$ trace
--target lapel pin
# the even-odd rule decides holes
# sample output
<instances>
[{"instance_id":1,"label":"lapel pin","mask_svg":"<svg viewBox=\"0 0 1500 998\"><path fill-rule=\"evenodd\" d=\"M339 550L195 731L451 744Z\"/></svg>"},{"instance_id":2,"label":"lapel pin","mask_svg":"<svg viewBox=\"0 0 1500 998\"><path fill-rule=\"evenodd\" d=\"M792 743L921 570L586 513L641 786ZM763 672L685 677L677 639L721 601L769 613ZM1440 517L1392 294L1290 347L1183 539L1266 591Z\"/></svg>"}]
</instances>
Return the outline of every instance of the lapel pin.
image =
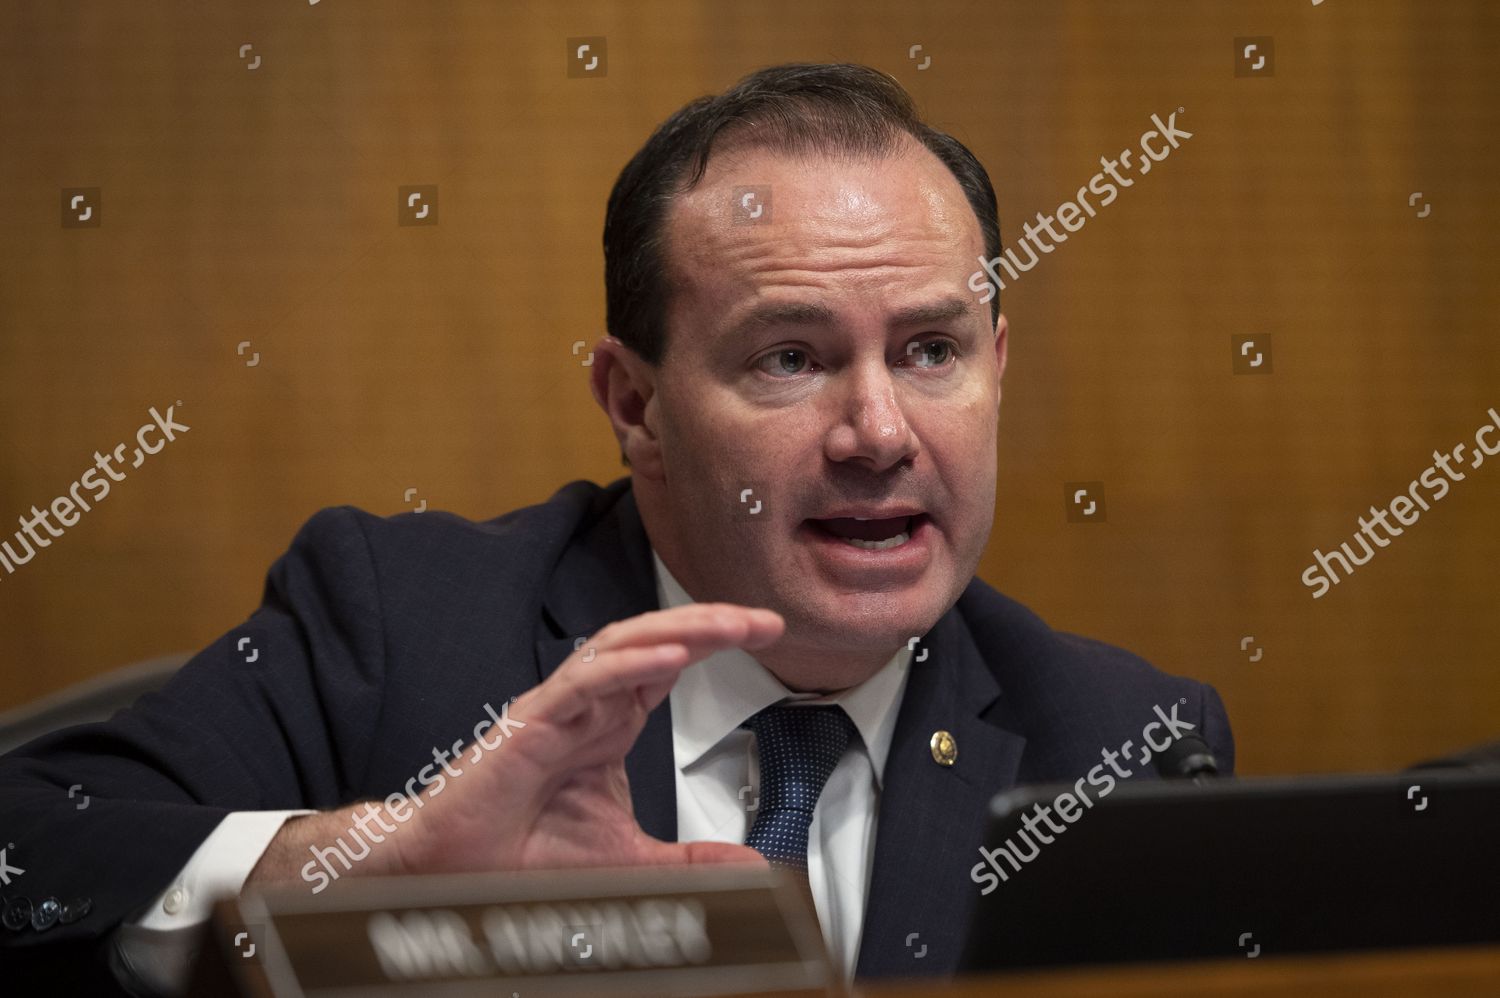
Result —
<instances>
[{"instance_id":1,"label":"lapel pin","mask_svg":"<svg viewBox=\"0 0 1500 998\"><path fill-rule=\"evenodd\" d=\"M940 765L949 767L953 766L956 760L957 751L956 742L952 735L946 730L937 730L930 738L930 749L933 760Z\"/></svg>"}]
</instances>

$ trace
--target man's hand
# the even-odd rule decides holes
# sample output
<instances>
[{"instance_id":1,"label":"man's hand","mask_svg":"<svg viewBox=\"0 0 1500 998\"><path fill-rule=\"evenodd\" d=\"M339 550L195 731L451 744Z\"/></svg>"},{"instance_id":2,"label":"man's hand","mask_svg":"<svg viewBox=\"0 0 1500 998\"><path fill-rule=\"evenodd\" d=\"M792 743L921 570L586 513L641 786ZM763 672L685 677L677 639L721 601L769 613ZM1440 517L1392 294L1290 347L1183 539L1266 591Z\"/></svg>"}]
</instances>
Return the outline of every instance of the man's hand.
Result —
<instances>
[{"instance_id":1,"label":"man's hand","mask_svg":"<svg viewBox=\"0 0 1500 998\"><path fill-rule=\"evenodd\" d=\"M729 843L667 843L648 836L635 820L624 763L651 710L665 698L682 669L724 647L763 648L781 637L785 621L773 611L724 603L682 605L609 624L566 659L550 677L511 704L509 714L518 724L496 748L466 748L459 758L474 759L434 795L425 790L409 821L389 836L368 864L357 864L351 873L490 871L533 868L764 861L753 848ZM290 879L308 856L307 845L328 846L344 827L342 810L288 821L252 874L251 881Z\"/></svg>"}]
</instances>

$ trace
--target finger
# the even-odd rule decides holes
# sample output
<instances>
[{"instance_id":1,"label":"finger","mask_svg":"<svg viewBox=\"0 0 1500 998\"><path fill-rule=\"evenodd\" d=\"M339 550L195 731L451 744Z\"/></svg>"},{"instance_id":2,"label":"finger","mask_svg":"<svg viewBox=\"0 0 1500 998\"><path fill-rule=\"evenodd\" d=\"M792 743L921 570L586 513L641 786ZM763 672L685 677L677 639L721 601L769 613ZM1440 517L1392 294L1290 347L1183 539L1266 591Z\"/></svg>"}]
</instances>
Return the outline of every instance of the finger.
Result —
<instances>
[{"instance_id":1,"label":"finger","mask_svg":"<svg viewBox=\"0 0 1500 998\"><path fill-rule=\"evenodd\" d=\"M652 844L645 846L642 861L655 865L737 864L756 869L769 869L769 864L762 854L748 846L731 843L707 841L697 841L682 843L669 843L651 839Z\"/></svg>"},{"instance_id":2,"label":"finger","mask_svg":"<svg viewBox=\"0 0 1500 998\"><path fill-rule=\"evenodd\" d=\"M670 685L683 668L692 663L689 650L680 643L669 642L652 646L604 650L590 663L577 662L573 668L561 668L550 678L532 691L535 698L528 706L528 715L557 723L565 723L609 696L646 686ZM633 719L620 714L617 719L623 724Z\"/></svg>"},{"instance_id":3,"label":"finger","mask_svg":"<svg viewBox=\"0 0 1500 998\"><path fill-rule=\"evenodd\" d=\"M670 693L681 673L679 672L657 682L645 684L637 688L634 692L637 704L646 714L656 708Z\"/></svg>"},{"instance_id":4,"label":"finger","mask_svg":"<svg viewBox=\"0 0 1500 998\"><path fill-rule=\"evenodd\" d=\"M722 603L696 604L648 613L609 625L595 636L593 661L585 662L580 653L590 649L590 644L571 655L541 688L553 687L532 709L546 709L553 720L564 721L589 708L592 701L658 680L674 677L685 667L729 646L758 648L778 639L785 627L780 615L768 610ZM687 658L666 662L671 656L658 651L642 658L611 653L638 646L637 641L655 635L657 648L685 647Z\"/></svg>"},{"instance_id":5,"label":"finger","mask_svg":"<svg viewBox=\"0 0 1500 998\"><path fill-rule=\"evenodd\" d=\"M697 842L678 843L687 855L687 862L695 864L740 864L761 869L769 869L770 865L764 855L752 847L729 843L701 841Z\"/></svg>"},{"instance_id":6,"label":"finger","mask_svg":"<svg viewBox=\"0 0 1500 998\"><path fill-rule=\"evenodd\" d=\"M600 648L658 644L670 641L689 645L704 645L716 648L730 646L760 648L779 638L785 626L783 618L773 610L721 603L697 603L650 612L610 624L596 635L593 643Z\"/></svg>"}]
</instances>

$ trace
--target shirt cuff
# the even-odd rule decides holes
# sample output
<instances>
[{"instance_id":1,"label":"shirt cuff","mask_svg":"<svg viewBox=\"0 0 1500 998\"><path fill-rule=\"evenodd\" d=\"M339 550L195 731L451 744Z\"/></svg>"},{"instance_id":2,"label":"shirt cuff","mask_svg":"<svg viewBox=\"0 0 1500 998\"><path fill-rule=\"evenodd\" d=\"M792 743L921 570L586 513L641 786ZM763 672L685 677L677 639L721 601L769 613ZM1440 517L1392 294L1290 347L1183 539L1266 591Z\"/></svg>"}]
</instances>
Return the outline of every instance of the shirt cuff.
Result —
<instances>
[{"instance_id":1,"label":"shirt cuff","mask_svg":"<svg viewBox=\"0 0 1500 998\"><path fill-rule=\"evenodd\" d=\"M304 810L242 811L229 813L201 844L175 878L134 920L126 920L114 933L113 969L123 985L143 988L151 993L181 993L185 988L201 938L200 928L209 918L215 901L236 895L287 818L315 812Z\"/></svg>"}]
</instances>

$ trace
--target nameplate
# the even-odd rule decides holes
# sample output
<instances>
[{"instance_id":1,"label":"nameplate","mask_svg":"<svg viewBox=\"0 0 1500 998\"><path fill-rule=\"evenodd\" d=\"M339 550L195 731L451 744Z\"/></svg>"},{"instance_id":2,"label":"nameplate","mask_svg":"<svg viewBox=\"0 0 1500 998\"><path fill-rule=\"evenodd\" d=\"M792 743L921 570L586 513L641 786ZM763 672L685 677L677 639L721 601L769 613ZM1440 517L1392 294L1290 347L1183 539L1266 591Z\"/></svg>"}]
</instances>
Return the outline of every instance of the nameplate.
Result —
<instances>
[{"instance_id":1,"label":"nameplate","mask_svg":"<svg viewBox=\"0 0 1500 998\"><path fill-rule=\"evenodd\" d=\"M549 871L341 880L335 889L315 896L299 886L253 891L218 904L198 979L201 990L246 995L567 995L826 995L843 993L804 890L786 872L727 867L678 867Z\"/></svg>"}]
</instances>

